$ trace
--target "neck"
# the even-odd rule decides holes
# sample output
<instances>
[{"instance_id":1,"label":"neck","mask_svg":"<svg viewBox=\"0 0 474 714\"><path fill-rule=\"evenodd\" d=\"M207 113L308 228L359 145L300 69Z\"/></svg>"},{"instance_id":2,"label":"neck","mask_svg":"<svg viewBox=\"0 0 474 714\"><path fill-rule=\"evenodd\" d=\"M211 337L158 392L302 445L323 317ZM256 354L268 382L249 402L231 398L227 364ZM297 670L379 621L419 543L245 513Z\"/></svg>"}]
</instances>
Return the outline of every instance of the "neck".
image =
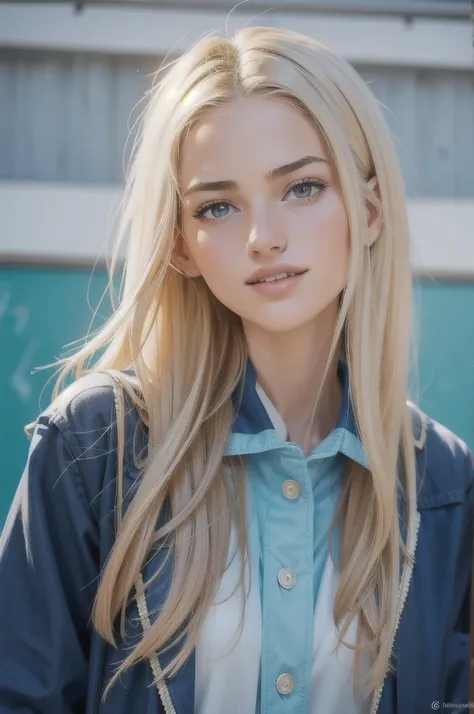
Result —
<instances>
[{"instance_id":1,"label":"neck","mask_svg":"<svg viewBox=\"0 0 474 714\"><path fill-rule=\"evenodd\" d=\"M282 417L287 427L289 440L299 444L308 455L334 428L339 413L342 397L342 391L337 372L339 355L337 349L330 365L323 385L323 376L328 360L331 341L337 314L318 315L317 325L311 326L306 325L289 333L270 333L261 331L254 325L244 325L250 358L255 368L258 380Z\"/></svg>"}]
</instances>

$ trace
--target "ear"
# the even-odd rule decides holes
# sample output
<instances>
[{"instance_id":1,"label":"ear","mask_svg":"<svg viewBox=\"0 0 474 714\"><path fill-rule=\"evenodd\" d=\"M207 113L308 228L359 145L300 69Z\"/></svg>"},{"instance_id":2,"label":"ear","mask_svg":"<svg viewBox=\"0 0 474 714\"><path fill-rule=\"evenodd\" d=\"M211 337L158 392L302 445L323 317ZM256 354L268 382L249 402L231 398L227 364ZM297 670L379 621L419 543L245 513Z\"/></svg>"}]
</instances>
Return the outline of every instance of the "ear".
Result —
<instances>
[{"instance_id":1,"label":"ear","mask_svg":"<svg viewBox=\"0 0 474 714\"><path fill-rule=\"evenodd\" d=\"M185 275L185 277L193 278L201 276L201 272L198 267L187 243L181 231L177 231L172 251L172 256L171 260L172 266Z\"/></svg>"},{"instance_id":2,"label":"ear","mask_svg":"<svg viewBox=\"0 0 474 714\"><path fill-rule=\"evenodd\" d=\"M373 197L373 201L368 199L366 204L368 228L369 232L369 247L373 245L378 238L382 229L383 219L380 201L380 196L377 177L373 176L367 183L367 190L370 196Z\"/></svg>"}]
</instances>

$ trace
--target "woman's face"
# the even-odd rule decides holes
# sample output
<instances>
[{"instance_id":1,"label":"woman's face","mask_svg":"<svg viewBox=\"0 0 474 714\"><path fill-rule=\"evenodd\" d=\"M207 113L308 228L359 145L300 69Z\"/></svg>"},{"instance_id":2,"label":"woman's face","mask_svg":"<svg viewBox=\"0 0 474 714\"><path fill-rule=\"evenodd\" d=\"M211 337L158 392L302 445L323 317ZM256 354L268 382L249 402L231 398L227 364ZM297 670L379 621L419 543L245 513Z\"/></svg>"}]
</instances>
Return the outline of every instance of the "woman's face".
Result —
<instances>
[{"instance_id":1,"label":"woman's face","mask_svg":"<svg viewBox=\"0 0 474 714\"><path fill-rule=\"evenodd\" d=\"M181 228L185 239L179 238L175 247L173 262L180 270L193 277L201 275L215 296L247 324L270 332L286 332L317 321L328 310L336 316L339 295L345 286L349 260L350 240L347 215L335 167L321 134L299 110L286 103L259 97L247 97L215 110L192 129L185 142L180 166L179 181L184 203ZM254 274L261 269L269 276L305 271L302 275L259 285L248 284L261 276Z\"/></svg>"}]
</instances>

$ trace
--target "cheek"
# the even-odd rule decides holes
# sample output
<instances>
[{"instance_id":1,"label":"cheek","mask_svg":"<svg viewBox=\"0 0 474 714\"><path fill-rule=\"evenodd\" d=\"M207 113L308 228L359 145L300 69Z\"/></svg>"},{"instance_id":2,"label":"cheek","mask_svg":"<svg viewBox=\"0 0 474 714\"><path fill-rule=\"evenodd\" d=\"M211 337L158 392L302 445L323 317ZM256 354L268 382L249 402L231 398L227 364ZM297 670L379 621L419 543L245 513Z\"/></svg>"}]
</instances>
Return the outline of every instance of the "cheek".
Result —
<instances>
[{"instance_id":1,"label":"cheek","mask_svg":"<svg viewBox=\"0 0 474 714\"><path fill-rule=\"evenodd\" d=\"M339 199L327 207L330 209L319 215L312 233L312 237L315 253L315 266L319 272L324 274L327 270L329 275L346 275L350 252L350 239L349 224L344 206Z\"/></svg>"},{"instance_id":2,"label":"cheek","mask_svg":"<svg viewBox=\"0 0 474 714\"><path fill-rule=\"evenodd\" d=\"M227 275L232 272L232 266L234 265L232 243L228 236L209 232L204 229L197 232L192 243L194 257L198 266L201 271L204 278L209 284L225 280Z\"/></svg>"},{"instance_id":3,"label":"cheek","mask_svg":"<svg viewBox=\"0 0 474 714\"><path fill-rule=\"evenodd\" d=\"M218 242L213 239L212 232L207 231L205 228L201 228L194 220L191 225L190 222L185 220L183 224L183 230L189 250L195 263L205 278L210 271L212 272L213 266L220 260L217 254L218 246Z\"/></svg>"},{"instance_id":4,"label":"cheek","mask_svg":"<svg viewBox=\"0 0 474 714\"><path fill-rule=\"evenodd\" d=\"M203 279L217 299L227 307L235 311L241 300L241 287L237 278L242 274L240 267L242 259L242 247L233 240L232 235L221 230L207 231L203 229L196 232L189 242L197 266Z\"/></svg>"}]
</instances>

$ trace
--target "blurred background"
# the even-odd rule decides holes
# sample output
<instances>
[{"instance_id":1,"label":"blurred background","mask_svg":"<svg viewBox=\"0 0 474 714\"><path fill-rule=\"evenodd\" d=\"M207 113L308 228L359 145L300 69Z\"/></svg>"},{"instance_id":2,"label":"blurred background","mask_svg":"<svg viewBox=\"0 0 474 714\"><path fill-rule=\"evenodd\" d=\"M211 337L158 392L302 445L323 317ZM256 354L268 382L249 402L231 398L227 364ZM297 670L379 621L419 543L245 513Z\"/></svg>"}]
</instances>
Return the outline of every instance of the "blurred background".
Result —
<instances>
[{"instance_id":1,"label":"blurred background","mask_svg":"<svg viewBox=\"0 0 474 714\"><path fill-rule=\"evenodd\" d=\"M143 108L142 96L165 57L174 58L210 30L231 32L246 24L285 27L311 35L345 56L364 77L381 103L392 131L405 176L412 241L412 262L416 299L419 405L474 446L474 65L472 10L470 0L250 0L239 5L225 0L127 0L32 2L0 2L0 521L2 525L27 457L28 441L22 428L49 404L52 370L31 372L72 351L74 342L102 324L111 308L107 298L98 306L107 283L105 257L112 245L117 210L137 120Z\"/></svg>"}]
</instances>

